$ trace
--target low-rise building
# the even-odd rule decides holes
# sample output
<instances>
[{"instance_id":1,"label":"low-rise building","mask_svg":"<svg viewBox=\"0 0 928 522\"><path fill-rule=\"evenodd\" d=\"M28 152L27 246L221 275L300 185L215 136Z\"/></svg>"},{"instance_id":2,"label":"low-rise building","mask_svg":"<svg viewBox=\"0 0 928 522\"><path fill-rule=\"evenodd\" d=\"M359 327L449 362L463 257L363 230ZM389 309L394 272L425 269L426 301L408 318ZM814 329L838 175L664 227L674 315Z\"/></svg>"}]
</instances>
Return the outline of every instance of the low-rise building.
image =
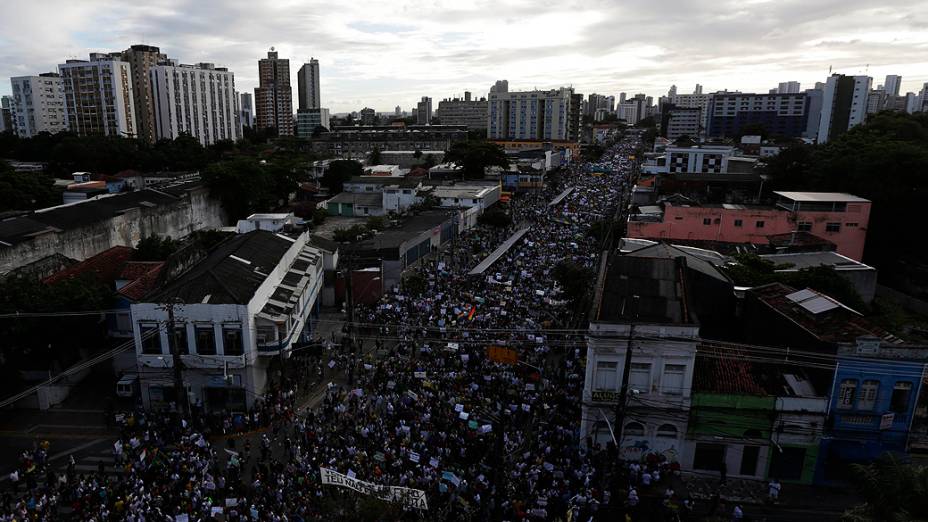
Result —
<instances>
[{"instance_id":1,"label":"low-rise building","mask_svg":"<svg viewBox=\"0 0 928 522\"><path fill-rule=\"evenodd\" d=\"M182 363L182 377L190 404L202 411L246 412L264 392L295 347L311 339L313 318L318 317L319 295L323 279L323 256L319 250L309 245L307 232L292 236L257 229L224 241L205 259L148 299L131 307L142 400L147 409L165 409L175 404L179 396L174 386L172 349ZM173 326L170 321L168 307L173 307Z\"/></svg>"},{"instance_id":2,"label":"low-rise building","mask_svg":"<svg viewBox=\"0 0 928 522\"><path fill-rule=\"evenodd\" d=\"M452 185L441 185L433 187L431 194L438 198L442 207L464 209L477 208L481 213L499 201L501 189L499 184L494 182L467 182L456 182Z\"/></svg>"},{"instance_id":3,"label":"low-rise building","mask_svg":"<svg viewBox=\"0 0 928 522\"><path fill-rule=\"evenodd\" d=\"M663 154L650 156L641 167L642 172L646 174L725 174L748 173L753 169L757 159L741 157L735 148L730 146L708 145L685 147L667 146Z\"/></svg>"},{"instance_id":4,"label":"low-rise building","mask_svg":"<svg viewBox=\"0 0 928 522\"><path fill-rule=\"evenodd\" d=\"M370 152L377 150L445 151L450 149L452 144L467 140L467 130L465 126L443 125L413 125L408 127L378 126L336 126L330 132L321 134L312 140L313 152L330 154L336 157L358 159L365 159Z\"/></svg>"},{"instance_id":5,"label":"low-rise building","mask_svg":"<svg viewBox=\"0 0 928 522\"><path fill-rule=\"evenodd\" d=\"M470 92L465 92L463 98L459 98L445 99L439 102L435 115L442 124L449 125L463 125L472 130L487 130L488 117L488 104L487 99L482 97L478 100L472 99Z\"/></svg>"},{"instance_id":6,"label":"low-rise building","mask_svg":"<svg viewBox=\"0 0 928 522\"><path fill-rule=\"evenodd\" d=\"M665 200L659 214L631 215L628 224L628 237L677 241L712 241L720 243L749 243L767 245L771 236L796 232L809 233L835 243L838 253L855 260L862 259L871 205L870 201L850 194L807 192L774 192L779 199L775 206L735 204L706 204L689 203L678 205Z\"/></svg>"},{"instance_id":7,"label":"low-rise building","mask_svg":"<svg viewBox=\"0 0 928 522\"><path fill-rule=\"evenodd\" d=\"M298 110L296 118L296 135L301 138L312 138L318 129L328 130L331 126L329 109L325 108L311 108L309 109L302 109Z\"/></svg>"}]
</instances>

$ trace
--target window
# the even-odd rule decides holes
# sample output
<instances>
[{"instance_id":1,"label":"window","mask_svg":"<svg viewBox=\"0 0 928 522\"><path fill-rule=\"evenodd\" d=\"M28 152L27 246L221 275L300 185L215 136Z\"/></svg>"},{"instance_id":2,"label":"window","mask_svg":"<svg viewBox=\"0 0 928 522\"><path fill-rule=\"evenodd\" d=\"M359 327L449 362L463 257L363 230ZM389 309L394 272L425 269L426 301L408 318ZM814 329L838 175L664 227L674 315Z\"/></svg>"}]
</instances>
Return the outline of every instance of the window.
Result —
<instances>
[{"instance_id":1,"label":"window","mask_svg":"<svg viewBox=\"0 0 928 522\"><path fill-rule=\"evenodd\" d=\"M912 382L896 382L891 398L890 405L890 410L898 414L905 414L909 405L909 401L912 389Z\"/></svg>"},{"instance_id":2,"label":"window","mask_svg":"<svg viewBox=\"0 0 928 522\"><path fill-rule=\"evenodd\" d=\"M757 220L755 225L757 229L758 228L764 228L765 221L761 220Z\"/></svg>"},{"instance_id":3,"label":"window","mask_svg":"<svg viewBox=\"0 0 928 522\"><path fill-rule=\"evenodd\" d=\"M597 363L594 389L599 390L609 390L613 391L617 389L617 362L598 361Z\"/></svg>"},{"instance_id":4,"label":"window","mask_svg":"<svg viewBox=\"0 0 928 522\"><path fill-rule=\"evenodd\" d=\"M879 385L879 381L875 380L866 380L862 383L857 405L857 409L862 410L872 410L875 406Z\"/></svg>"},{"instance_id":5,"label":"window","mask_svg":"<svg viewBox=\"0 0 928 522\"><path fill-rule=\"evenodd\" d=\"M214 336L214 331L212 325L204 325L195 327L196 350L199 355L216 355L216 348Z\"/></svg>"},{"instance_id":6,"label":"window","mask_svg":"<svg viewBox=\"0 0 928 522\"><path fill-rule=\"evenodd\" d=\"M644 426L640 423L636 422L631 422L626 425L624 431L623 436L645 436L645 430Z\"/></svg>"},{"instance_id":7,"label":"window","mask_svg":"<svg viewBox=\"0 0 928 522\"><path fill-rule=\"evenodd\" d=\"M858 223L854 222L849 222L844 224L844 226L850 228L854 228L858 227Z\"/></svg>"},{"instance_id":8,"label":"window","mask_svg":"<svg viewBox=\"0 0 928 522\"><path fill-rule=\"evenodd\" d=\"M812 230L812 223L810 222L799 222L797 225L797 231L803 231L808 232Z\"/></svg>"},{"instance_id":9,"label":"window","mask_svg":"<svg viewBox=\"0 0 928 522\"><path fill-rule=\"evenodd\" d=\"M711 218L704 218L703 220L703 224L706 225L710 225L711 223Z\"/></svg>"},{"instance_id":10,"label":"window","mask_svg":"<svg viewBox=\"0 0 928 522\"><path fill-rule=\"evenodd\" d=\"M657 429L656 436L662 438L677 438L678 431L676 427L670 424L663 424Z\"/></svg>"},{"instance_id":11,"label":"window","mask_svg":"<svg viewBox=\"0 0 928 522\"><path fill-rule=\"evenodd\" d=\"M856 392L857 380L846 379L841 382L839 390L837 407L843 409L848 409L852 407Z\"/></svg>"},{"instance_id":12,"label":"window","mask_svg":"<svg viewBox=\"0 0 928 522\"><path fill-rule=\"evenodd\" d=\"M664 371L662 381L662 392L667 395L682 395L684 382L684 377L686 366L678 364L666 364L664 367Z\"/></svg>"},{"instance_id":13,"label":"window","mask_svg":"<svg viewBox=\"0 0 928 522\"><path fill-rule=\"evenodd\" d=\"M225 326L223 329L223 345L224 355L234 355L232 356L242 355L244 351L242 335L242 331L240 326Z\"/></svg>"},{"instance_id":14,"label":"window","mask_svg":"<svg viewBox=\"0 0 928 522\"><path fill-rule=\"evenodd\" d=\"M725 453L726 446L722 444L717 444L697 443L694 452L694 457L693 468L698 470L715 471L720 471L722 463L725 459Z\"/></svg>"},{"instance_id":15,"label":"window","mask_svg":"<svg viewBox=\"0 0 928 522\"><path fill-rule=\"evenodd\" d=\"M830 232L835 233L840 232L841 224L836 222L828 222L830 223L826 223L826 227L825 228L826 232Z\"/></svg>"},{"instance_id":16,"label":"window","mask_svg":"<svg viewBox=\"0 0 928 522\"><path fill-rule=\"evenodd\" d=\"M629 388L633 390L637 390L641 393L647 393L650 391L651 371L651 365L648 363L632 363L631 365L629 379Z\"/></svg>"},{"instance_id":17,"label":"window","mask_svg":"<svg viewBox=\"0 0 928 522\"><path fill-rule=\"evenodd\" d=\"M150 324L140 324L140 339L143 354L161 354L162 352L160 334L157 324L152 323Z\"/></svg>"},{"instance_id":18,"label":"window","mask_svg":"<svg viewBox=\"0 0 928 522\"><path fill-rule=\"evenodd\" d=\"M175 326L174 333L174 345L176 349L179 354L189 354L189 349L187 335L186 326Z\"/></svg>"},{"instance_id":19,"label":"window","mask_svg":"<svg viewBox=\"0 0 928 522\"><path fill-rule=\"evenodd\" d=\"M741 219L735 219L734 222L734 226L737 227L742 227L743 225L743 220Z\"/></svg>"}]
</instances>

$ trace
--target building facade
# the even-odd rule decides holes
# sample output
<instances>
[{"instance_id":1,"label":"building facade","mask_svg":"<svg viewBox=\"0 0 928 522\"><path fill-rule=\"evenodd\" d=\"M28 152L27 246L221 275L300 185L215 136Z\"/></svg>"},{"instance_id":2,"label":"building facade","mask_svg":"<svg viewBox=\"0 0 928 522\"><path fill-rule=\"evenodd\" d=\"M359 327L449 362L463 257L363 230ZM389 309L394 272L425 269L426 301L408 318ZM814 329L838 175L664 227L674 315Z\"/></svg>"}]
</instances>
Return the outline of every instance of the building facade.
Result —
<instances>
[{"instance_id":1,"label":"building facade","mask_svg":"<svg viewBox=\"0 0 928 522\"><path fill-rule=\"evenodd\" d=\"M180 397L174 387L172 345L183 365L182 378L191 406L201 411L246 413L267 389L269 382L280 369L273 367L291 356L293 348L311 339L311 323L318 314L324 267L322 252L309 245L307 232L297 235L286 235L263 230L255 230L235 237L223 243L206 258L147 300L131 306L136 353L143 403L147 409L170 409ZM165 302L174 303L174 324L171 332Z\"/></svg>"},{"instance_id":2,"label":"building facade","mask_svg":"<svg viewBox=\"0 0 928 522\"><path fill-rule=\"evenodd\" d=\"M828 78L823 91L822 106L817 137L819 143L824 143L846 132L855 126L864 122L866 118L868 105L868 98L872 84L872 78L865 76L848 76L840 74L835 74Z\"/></svg>"},{"instance_id":3,"label":"building facade","mask_svg":"<svg viewBox=\"0 0 928 522\"><path fill-rule=\"evenodd\" d=\"M556 90L542 91L506 92L493 92L489 93L488 110L487 137L492 140L578 140L582 106L582 95L575 95L573 88L561 88Z\"/></svg>"},{"instance_id":4,"label":"building facade","mask_svg":"<svg viewBox=\"0 0 928 522\"><path fill-rule=\"evenodd\" d=\"M154 143L158 137L156 132L154 100L150 80L150 68L167 61L167 56L161 53L158 47L146 45L134 45L121 53L121 60L130 64L133 89L133 99L137 121L136 121L138 137L150 143Z\"/></svg>"},{"instance_id":5,"label":"building facade","mask_svg":"<svg viewBox=\"0 0 928 522\"><path fill-rule=\"evenodd\" d=\"M809 117L810 102L805 93L798 93L784 94L758 94L736 93L715 94L710 100L709 107L707 136L712 137L735 137L741 135L747 126L761 126L771 135L797 138L805 135Z\"/></svg>"},{"instance_id":6,"label":"building facade","mask_svg":"<svg viewBox=\"0 0 928 522\"><path fill-rule=\"evenodd\" d=\"M870 213L871 201L848 194L804 192L774 192L780 199L775 207L722 204L701 206L689 205L676 206L666 201L657 221L648 216L632 215L628 223L628 236L634 238L678 240L693 240L766 245L770 243L770 236L800 232L809 233L835 244L838 253L858 261L862 259Z\"/></svg>"},{"instance_id":7,"label":"building facade","mask_svg":"<svg viewBox=\"0 0 928 522\"><path fill-rule=\"evenodd\" d=\"M297 74L298 92L298 110L317 109L321 108L319 68L319 61L311 57L311 60L303 65L299 70Z\"/></svg>"},{"instance_id":8,"label":"building facade","mask_svg":"<svg viewBox=\"0 0 928 522\"><path fill-rule=\"evenodd\" d=\"M35 76L11 77L12 96L11 113L12 131L22 138L28 138L42 132L55 133L69 130L69 125L63 83L59 75L55 73L51 73Z\"/></svg>"},{"instance_id":9,"label":"building facade","mask_svg":"<svg viewBox=\"0 0 928 522\"><path fill-rule=\"evenodd\" d=\"M133 137L138 135L131 68L130 63L113 58L110 54L92 53L89 60L70 60L58 66L64 91L70 131L82 136L99 135Z\"/></svg>"},{"instance_id":10,"label":"building facade","mask_svg":"<svg viewBox=\"0 0 928 522\"><path fill-rule=\"evenodd\" d=\"M667 103L663 108L661 113L663 128L663 135L668 139L674 141L685 136L695 140L699 138L701 134L702 128L701 124L703 120L701 109L697 108L679 108Z\"/></svg>"},{"instance_id":11,"label":"building facade","mask_svg":"<svg viewBox=\"0 0 928 522\"><path fill-rule=\"evenodd\" d=\"M222 140L237 140L241 138L242 132L234 82L234 74L224 68L217 68L207 62L194 65L157 65L150 68L150 80L153 96L156 134L158 139L174 139L184 133L189 134L206 146Z\"/></svg>"},{"instance_id":12,"label":"building facade","mask_svg":"<svg viewBox=\"0 0 928 522\"><path fill-rule=\"evenodd\" d=\"M13 132L12 108L13 102L12 96L3 95L5 96L0 97L0 132Z\"/></svg>"},{"instance_id":13,"label":"building facade","mask_svg":"<svg viewBox=\"0 0 928 522\"><path fill-rule=\"evenodd\" d=\"M296 129L296 136L303 138L311 138L316 131L316 129L323 128L327 130L330 128L330 116L328 108L319 108L315 109L298 110L297 114Z\"/></svg>"},{"instance_id":14,"label":"building facade","mask_svg":"<svg viewBox=\"0 0 928 522\"><path fill-rule=\"evenodd\" d=\"M443 125L466 125L469 130L487 130L487 117L488 103L486 99L482 97L478 100L472 99L470 92L465 92L463 99L457 98L447 99L440 101L436 112L436 116Z\"/></svg>"},{"instance_id":15,"label":"building facade","mask_svg":"<svg viewBox=\"0 0 928 522\"><path fill-rule=\"evenodd\" d=\"M416 110L417 124L422 125L428 125L431 123L432 115L432 99L428 97L422 97L420 101L417 104Z\"/></svg>"},{"instance_id":16,"label":"building facade","mask_svg":"<svg viewBox=\"0 0 928 522\"><path fill-rule=\"evenodd\" d=\"M338 157L358 159L365 159L369 153L375 149L382 151L448 151L453 143L467 140L467 127L446 125L423 125L404 128L388 126L356 126L334 127L330 132L322 134L313 140L312 147L315 152L326 153Z\"/></svg>"},{"instance_id":17,"label":"building facade","mask_svg":"<svg viewBox=\"0 0 928 522\"><path fill-rule=\"evenodd\" d=\"M241 113L240 119L243 126L254 127L255 121L253 95L252 93L239 93L240 101L239 105Z\"/></svg>"},{"instance_id":18,"label":"building facade","mask_svg":"<svg viewBox=\"0 0 928 522\"><path fill-rule=\"evenodd\" d=\"M266 58L259 60L259 85L255 90L256 129L275 128L279 136L290 136L294 134L292 102L292 91L290 80L289 60L279 58L276 51L270 50Z\"/></svg>"}]
</instances>

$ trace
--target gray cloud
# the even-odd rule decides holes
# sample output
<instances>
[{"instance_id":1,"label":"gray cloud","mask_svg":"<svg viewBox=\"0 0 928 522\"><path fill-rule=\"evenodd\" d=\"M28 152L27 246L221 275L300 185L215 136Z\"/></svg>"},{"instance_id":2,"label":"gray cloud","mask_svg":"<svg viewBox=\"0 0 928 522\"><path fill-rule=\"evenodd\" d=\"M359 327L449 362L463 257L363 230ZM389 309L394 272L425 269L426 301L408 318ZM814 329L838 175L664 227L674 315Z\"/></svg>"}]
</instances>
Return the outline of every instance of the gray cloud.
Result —
<instances>
[{"instance_id":1,"label":"gray cloud","mask_svg":"<svg viewBox=\"0 0 928 522\"><path fill-rule=\"evenodd\" d=\"M829 65L844 73L869 72L879 84L884 74L903 74L903 90L917 90L928 78L928 3L917 0L886 0L878 4L862 0L621 0L399 0L388 2L354 0L336 5L319 0L254 1L248 0L150 0L139 6L113 0L6 0L0 23L0 78L49 71L69 57L85 57L90 51L123 49L134 43L151 43L184 63L212 62L235 71L238 90L249 91L257 84L257 60L272 46L290 60L293 73L311 55L321 60L323 103L335 111L357 110L365 105L388 111L398 104L407 109L423 94L439 98L471 90L480 96L497 79L507 78L513 88L547 88L571 84L584 93L646 92L657 96L676 83L683 93L699 82L709 91L723 88L764 92L779 81L796 80L808 84L825 79ZM0 93L9 93L9 82L0 81Z\"/></svg>"}]
</instances>

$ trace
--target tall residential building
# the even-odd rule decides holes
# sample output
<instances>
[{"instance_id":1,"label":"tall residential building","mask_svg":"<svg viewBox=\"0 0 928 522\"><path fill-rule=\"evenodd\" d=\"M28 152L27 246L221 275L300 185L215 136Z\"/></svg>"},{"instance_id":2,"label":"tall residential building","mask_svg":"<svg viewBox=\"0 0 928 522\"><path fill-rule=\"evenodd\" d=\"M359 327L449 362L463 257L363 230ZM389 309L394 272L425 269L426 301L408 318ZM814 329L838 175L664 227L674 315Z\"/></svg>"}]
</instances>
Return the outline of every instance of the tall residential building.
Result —
<instances>
[{"instance_id":1,"label":"tall residential building","mask_svg":"<svg viewBox=\"0 0 928 522\"><path fill-rule=\"evenodd\" d=\"M662 135L668 139L674 141L685 136L695 140L701 135L701 124L703 120L700 108L680 108L676 107L671 104L664 104L661 110L661 127Z\"/></svg>"},{"instance_id":2,"label":"tall residential building","mask_svg":"<svg viewBox=\"0 0 928 522\"><path fill-rule=\"evenodd\" d=\"M508 80L498 80L490 89L490 93L508 93Z\"/></svg>"},{"instance_id":3,"label":"tall residential building","mask_svg":"<svg viewBox=\"0 0 928 522\"><path fill-rule=\"evenodd\" d=\"M787 82L780 82L776 91L777 93L782 94L795 94L800 92L800 82L794 81L789 81Z\"/></svg>"},{"instance_id":4,"label":"tall residential building","mask_svg":"<svg viewBox=\"0 0 928 522\"><path fill-rule=\"evenodd\" d=\"M745 127L758 125L764 127L769 134L794 138L803 137L806 132L809 115L809 99L805 93L756 94L746 93L715 93L710 100L707 133L708 137L737 137Z\"/></svg>"},{"instance_id":5,"label":"tall residential building","mask_svg":"<svg viewBox=\"0 0 928 522\"><path fill-rule=\"evenodd\" d=\"M417 104L417 123L421 125L426 125L430 124L432 117L432 99L428 97L422 97L420 101Z\"/></svg>"},{"instance_id":6,"label":"tall residential building","mask_svg":"<svg viewBox=\"0 0 928 522\"><path fill-rule=\"evenodd\" d=\"M900 90L902 77L898 75L887 75L885 79L883 89L886 94L890 96L900 96Z\"/></svg>"},{"instance_id":7,"label":"tall residential building","mask_svg":"<svg viewBox=\"0 0 928 522\"><path fill-rule=\"evenodd\" d=\"M70 131L82 136L99 135L133 137L138 135L134 101L134 94L130 64L108 54L91 53L89 60L69 60L58 67L64 89Z\"/></svg>"},{"instance_id":8,"label":"tall residential building","mask_svg":"<svg viewBox=\"0 0 928 522\"><path fill-rule=\"evenodd\" d=\"M222 140L238 140L241 136L241 126L234 83L234 74L225 68L217 68L208 62L195 65L157 65L149 69L153 95L156 134L158 139L174 139L183 133L189 134L206 146Z\"/></svg>"},{"instance_id":9,"label":"tall residential building","mask_svg":"<svg viewBox=\"0 0 928 522\"><path fill-rule=\"evenodd\" d=\"M156 138L154 105L149 72L152 67L167 60L167 56L161 53L158 47L146 45L134 45L121 53L121 60L130 64L132 80L134 105L136 115L137 137L150 143L154 143Z\"/></svg>"},{"instance_id":10,"label":"tall residential building","mask_svg":"<svg viewBox=\"0 0 928 522\"><path fill-rule=\"evenodd\" d=\"M12 129L19 137L28 138L42 132L55 133L68 130L68 122L63 83L58 73L47 73L37 76L25 76L11 78L12 94Z\"/></svg>"},{"instance_id":11,"label":"tall residential building","mask_svg":"<svg viewBox=\"0 0 928 522\"><path fill-rule=\"evenodd\" d=\"M846 132L851 128L864 122L867 114L868 98L872 83L872 78L865 76L848 76L841 74L834 74L827 80L823 94L822 107L819 126L817 135L819 143L824 143Z\"/></svg>"},{"instance_id":12,"label":"tall residential building","mask_svg":"<svg viewBox=\"0 0 928 522\"><path fill-rule=\"evenodd\" d=\"M677 93L677 86L675 85L671 85L670 89L668 91L668 97L671 97L676 95Z\"/></svg>"},{"instance_id":13,"label":"tall residential building","mask_svg":"<svg viewBox=\"0 0 928 522\"><path fill-rule=\"evenodd\" d=\"M679 108L699 108L703 119L701 123L703 129L708 128L708 110L709 102L712 96L711 94L676 94L662 98L662 102L671 104Z\"/></svg>"},{"instance_id":14,"label":"tall residential building","mask_svg":"<svg viewBox=\"0 0 928 522\"><path fill-rule=\"evenodd\" d=\"M359 111L360 120L361 124L368 126L375 125L377 116L375 110L368 107L366 107Z\"/></svg>"},{"instance_id":15,"label":"tall residential building","mask_svg":"<svg viewBox=\"0 0 928 522\"><path fill-rule=\"evenodd\" d=\"M292 91L290 81L289 59L280 59L276 51L270 50L266 59L259 60L259 87L255 88L256 120L257 129L276 128L279 136L289 136L293 135Z\"/></svg>"},{"instance_id":16,"label":"tall residential building","mask_svg":"<svg viewBox=\"0 0 928 522\"><path fill-rule=\"evenodd\" d=\"M254 127L255 119L254 112L253 97L253 93L240 93L240 101L241 121L243 126Z\"/></svg>"},{"instance_id":17,"label":"tall residential building","mask_svg":"<svg viewBox=\"0 0 928 522\"><path fill-rule=\"evenodd\" d=\"M12 113L12 109L13 101L12 96L5 96L0 97L0 133L5 132L13 132Z\"/></svg>"},{"instance_id":18,"label":"tall residential building","mask_svg":"<svg viewBox=\"0 0 928 522\"><path fill-rule=\"evenodd\" d=\"M319 66L319 61L311 57L311 60L303 65L299 70L297 75L298 91L298 107L300 110L321 108L320 91Z\"/></svg>"},{"instance_id":19,"label":"tall residential building","mask_svg":"<svg viewBox=\"0 0 928 522\"><path fill-rule=\"evenodd\" d=\"M585 116L592 116L600 109L604 109L610 112L615 112L614 101L614 97L597 94L589 94L587 100L586 109L584 113Z\"/></svg>"},{"instance_id":20,"label":"tall residential building","mask_svg":"<svg viewBox=\"0 0 928 522\"><path fill-rule=\"evenodd\" d=\"M643 94L636 94L634 97L626 99L618 108L618 117L625 120L628 124L635 124L650 115L650 111L652 98Z\"/></svg>"},{"instance_id":21,"label":"tall residential building","mask_svg":"<svg viewBox=\"0 0 928 522\"><path fill-rule=\"evenodd\" d=\"M698 95L702 95L703 93L703 86L700 84L696 84L695 87L693 94Z\"/></svg>"},{"instance_id":22,"label":"tall residential building","mask_svg":"<svg viewBox=\"0 0 928 522\"><path fill-rule=\"evenodd\" d=\"M396 117L400 117L402 114L402 110L400 106L396 106L394 112L394 116Z\"/></svg>"},{"instance_id":23,"label":"tall residential building","mask_svg":"<svg viewBox=\"0 0 928 522\"><path fill-rule=\"evenodd\" d=\"M482 97L478 100L473 100L470 92L465 92L463 99L459 98L446 99L439 102L436 114L442 125L465 125L470 129L486 130L487 126L487 120L488 104L487 99Z\"/></svg>"},{"instance_id":24,"label":"tall residential building","mask_svg":"<svg viewBox=\"0 0 928 522\"><path fill-rule=\"evenodd\" d=\"M488 102L488 116L487 135L488 139L507 140L579 140L579 124L581 115L582 95L575 94L572 88L563 88L545 91L503 92L491 91Z\"/></svg>"}]
</instances>

